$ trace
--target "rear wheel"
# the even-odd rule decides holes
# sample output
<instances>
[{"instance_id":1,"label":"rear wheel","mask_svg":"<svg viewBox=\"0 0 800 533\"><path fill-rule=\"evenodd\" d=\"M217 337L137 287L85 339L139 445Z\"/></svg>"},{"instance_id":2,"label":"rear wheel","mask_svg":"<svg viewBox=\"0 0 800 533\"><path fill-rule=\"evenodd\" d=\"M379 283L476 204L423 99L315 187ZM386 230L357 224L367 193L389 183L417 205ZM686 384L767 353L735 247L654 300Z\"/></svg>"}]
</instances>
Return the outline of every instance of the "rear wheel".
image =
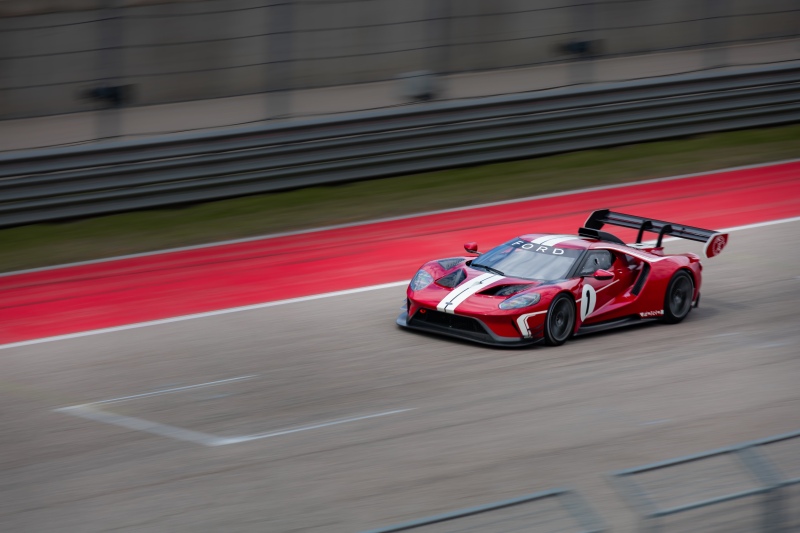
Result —
<instances>
[{"instance_id":1,"label":"rear wheel","mask_svg":"<svg viewBox=\"0 0 800 533\"><path fill-rule=\"evenodd\" d=\"M559 294L553 301L549 307L545 322L544 333L545 343L550 346L558 346L563 344L570 336L573 332L575 324L576 308L575 302L570 297L565 294Z\"/></svg>"},{"instance_id":2,"label":"rear wheel","mask_svg":"<svg viewBox=\"0 0 800 533\"><path fill-rule=\"evenodd\" d=\"M673 275L668 286L665 298L664 309L664 321L668 323L677 323L681 321L688 315L691 310L694 291L694 284L691 276L686 271L679 271Z\"/></svg>"}]
</instances>

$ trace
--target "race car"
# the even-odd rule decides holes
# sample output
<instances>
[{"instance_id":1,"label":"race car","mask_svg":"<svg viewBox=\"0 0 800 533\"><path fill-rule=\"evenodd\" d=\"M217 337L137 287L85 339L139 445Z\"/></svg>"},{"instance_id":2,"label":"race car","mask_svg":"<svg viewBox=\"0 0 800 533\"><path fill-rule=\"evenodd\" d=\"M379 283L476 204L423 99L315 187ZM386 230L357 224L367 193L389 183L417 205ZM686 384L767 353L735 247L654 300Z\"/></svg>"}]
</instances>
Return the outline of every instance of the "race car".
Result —
<instances>
[{"instance_id":1,"label":"race car","mask_svg":"<svg viewBox=\"0 0 800 533\"><path fill-rule=\"evenodd\" d=\"M440 259L425 263L414 276L407 289L406 303L396 323L402 327L446 335L497 346L518 346L540 343L553 346L561 345L572 336L650 321L679 323L699 304L702 267L700 256L693 253L665 254L662 245L663 237L670 236L704 242L704 255L710 258L720 253L728 242L728 235L720 232L605 210L597 210L592 213L576 235L530 234L519 236L480 255L476 242L463 245L472 256ZM626 244L617 236L601 230L607 224L639 230L635 244ZM641 242L646 231L658 234L654 246Z\"/></svg>"}]
</instances>

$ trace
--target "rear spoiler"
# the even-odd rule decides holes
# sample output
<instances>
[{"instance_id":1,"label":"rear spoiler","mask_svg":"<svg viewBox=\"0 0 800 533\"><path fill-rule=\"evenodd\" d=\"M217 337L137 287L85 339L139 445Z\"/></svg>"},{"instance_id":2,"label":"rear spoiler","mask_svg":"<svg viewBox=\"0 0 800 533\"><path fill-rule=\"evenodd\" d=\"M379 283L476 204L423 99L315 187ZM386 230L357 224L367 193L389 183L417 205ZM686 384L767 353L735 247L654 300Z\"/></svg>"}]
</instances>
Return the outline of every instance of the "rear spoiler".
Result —
<instances>
[{"instance_id":1,"label":"rear spoiler","mask_svg":"<svg viewBox=\"0 0 800 533\"><path fill-rule=\"evenodd\" d=\"M709 258L718 255L724 248L728 241L728 234L720 233L715 231L668 222L615 212L608 210L596 210L588 217L584 228L579 229L579 234L584 230L583 234L590 236L605 233L598 231L606 224L629 228L638 230L636 243L641 243L645 231L659 234L655 247L660 247L664 236L667 235L705 243L704 252L705 256Z\"/></svg>"}]
</instances>

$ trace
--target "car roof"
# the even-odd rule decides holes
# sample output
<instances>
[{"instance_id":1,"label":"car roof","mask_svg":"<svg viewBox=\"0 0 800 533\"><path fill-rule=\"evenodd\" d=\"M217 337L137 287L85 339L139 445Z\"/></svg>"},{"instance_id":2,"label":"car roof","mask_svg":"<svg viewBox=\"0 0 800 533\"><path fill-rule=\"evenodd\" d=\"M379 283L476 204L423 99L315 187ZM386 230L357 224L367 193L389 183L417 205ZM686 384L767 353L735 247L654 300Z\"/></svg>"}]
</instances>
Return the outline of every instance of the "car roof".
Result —
<instances>
[{"instance_id":1,"label":"car roof","mask_svg":"<svg viewBox=\"0 0 800 533\"><path fill-rule=\"evenodd\" d=\"M587 249L592 248L594 244L601 242L596 239L582 237L577 235L553 234L536 233L522 235L518 238L526 241L544 246L550 246L559 248L578 249Z\"/></svg>"}]
</instances>

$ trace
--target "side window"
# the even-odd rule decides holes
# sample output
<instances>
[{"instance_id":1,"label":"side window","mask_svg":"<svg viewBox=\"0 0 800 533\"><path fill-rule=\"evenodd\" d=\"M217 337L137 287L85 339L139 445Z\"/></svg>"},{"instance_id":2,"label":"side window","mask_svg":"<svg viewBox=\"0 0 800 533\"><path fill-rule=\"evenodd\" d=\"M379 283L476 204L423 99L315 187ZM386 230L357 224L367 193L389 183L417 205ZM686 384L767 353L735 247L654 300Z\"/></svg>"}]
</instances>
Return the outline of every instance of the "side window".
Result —
<instances>
[{"instance_id":1,"label":"side window","mask_svg":"<svg viewBox=\"0 0 800 533\"><path fill-rule=\"evenodd\" d=\"M629 270L636 270L642 265L642 261L628 254L623 255L626 264L627 264Z\"/></svg>"},{"instance_id":2,"label":"side window","mask_svg":"<svg viewBox=\"0 0 800 533\"><path fill-rule=\"evenodd\" d=\"M607 250L594 250L589 253L585 261L580 273L581 276L593 275L595 271L599 269L603 269L607 270L610 269L614 261L612 253Z\"/></svg>"}]
</instances>

